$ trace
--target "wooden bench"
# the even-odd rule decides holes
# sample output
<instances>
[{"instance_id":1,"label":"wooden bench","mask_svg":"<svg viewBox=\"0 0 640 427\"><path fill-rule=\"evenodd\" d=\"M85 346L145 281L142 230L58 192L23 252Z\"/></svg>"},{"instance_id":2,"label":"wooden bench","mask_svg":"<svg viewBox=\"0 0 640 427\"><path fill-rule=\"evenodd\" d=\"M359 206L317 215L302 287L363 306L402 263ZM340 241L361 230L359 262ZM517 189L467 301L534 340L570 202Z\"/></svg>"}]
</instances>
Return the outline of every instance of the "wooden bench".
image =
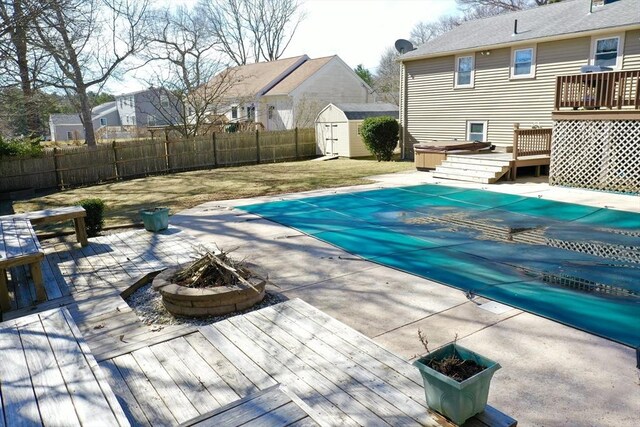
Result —
<instances>
[{"instance_id":1,"label":"wooden bench","mask_svg":"<svg viewBox=\"0 0 640 427\"><path fill-rule=\"evenodd\" d=\"M77 240L82 246L87 246L88 244L85 222L86 212L84 208L80 206L73 206L67 207L41 210L15 215L16 216L27 218L33 225L64 221L73 219L74 223Z\"/></svg>"},{"instance_id":2,"label":"wooden bench","mask_svg":"<svg viewBox=\"0 0 640 427\"><path fill-rule=\"evenodd\" d=\"M11 308L8 290L6 270L9 268L21 265L28 265L34 282L36 293L36 301L46 301L46 296L40 264L44 257L44 253L39 243L30 221L26 218L18 216L6 216L0 218L0 309L4 312L8 312Z\"/></svg>"}]
</instances>

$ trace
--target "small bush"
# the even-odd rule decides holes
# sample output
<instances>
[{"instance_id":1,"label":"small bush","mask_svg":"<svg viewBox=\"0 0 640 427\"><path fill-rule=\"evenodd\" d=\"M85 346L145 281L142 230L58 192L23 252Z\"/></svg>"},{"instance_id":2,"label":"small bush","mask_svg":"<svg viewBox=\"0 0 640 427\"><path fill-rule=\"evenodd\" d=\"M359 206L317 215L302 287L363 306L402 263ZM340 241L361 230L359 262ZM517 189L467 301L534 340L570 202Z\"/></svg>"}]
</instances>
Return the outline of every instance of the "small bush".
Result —
<instances>
[{"instance_id":1,"label":"small bush","mask_svg":"<svg viewBox=\"0 0 640 427\"><path fill-rule=\"evenodd\" d=\"M103 200L98 198L83 199L79 203L85 210L87 214L85 220L87 233L89 237L96 237L102 230L104 222L104 217L103 217L105 205Z\"/></svg>"},{"instance_id":2,"label":"small bush","mask_svg":"<svg viewBox=\"0 0 640 427\"><path fill-rule=\"evenodd\" d=\"M383 116L379 117L373 117L367 118L362 122L360 133L365 144L368 150L375 156L378 161L390 161L399 139L399 125L396 119L390 116Z\"/></svg>"},{"instance_id":3,"label":"small bush","mask_svg":"<svg viewBox=\"0 0 640 427\"><path fill-rule=\"evenodd\" d=\"M29 138L27 137L5 140L0 137L0 157L36 157L42 155L43 151L39 138Z\"/></svg>"}]
</instances>

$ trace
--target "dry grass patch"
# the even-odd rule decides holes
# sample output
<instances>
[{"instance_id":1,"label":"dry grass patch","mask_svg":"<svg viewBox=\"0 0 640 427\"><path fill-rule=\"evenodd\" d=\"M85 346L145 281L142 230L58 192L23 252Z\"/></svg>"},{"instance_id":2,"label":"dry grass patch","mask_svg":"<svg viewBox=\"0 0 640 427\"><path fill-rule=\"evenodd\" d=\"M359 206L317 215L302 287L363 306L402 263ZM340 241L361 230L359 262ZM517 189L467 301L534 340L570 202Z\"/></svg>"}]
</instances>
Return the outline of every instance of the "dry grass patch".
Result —
<instances>
[{"instance_id":1,"label":"dry grass patch","mask_svg":"<svg viewBox=\"0 0 640 427\"><path fill-rule=\"evenodd\" d=\"M64 206L75 205L80 199L97 197L105 200L105 226L133 224L141 221L138 212L141 208L166 207L173 213L210 201L235 199L305 191L318 189L371 183L365 177L381 174L412 170L415 166L410 162L377 162L373 160L358 160L340 159L325 162L305 161L257 165L188 172L123 181L57 192L48 195L14 203L14 211L21 212Z\"/></svg>"}]
</instances>

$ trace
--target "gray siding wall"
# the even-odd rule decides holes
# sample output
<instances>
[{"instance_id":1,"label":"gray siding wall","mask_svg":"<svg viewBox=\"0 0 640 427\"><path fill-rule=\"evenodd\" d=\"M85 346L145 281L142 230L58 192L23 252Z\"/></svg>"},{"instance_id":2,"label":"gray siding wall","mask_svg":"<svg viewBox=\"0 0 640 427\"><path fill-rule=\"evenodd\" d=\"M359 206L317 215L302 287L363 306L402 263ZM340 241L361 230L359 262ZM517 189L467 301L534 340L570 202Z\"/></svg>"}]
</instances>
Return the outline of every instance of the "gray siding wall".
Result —
<instances>
[{"instance_id":1,"label":"gray siding wall","mask_svg":"<svg viewBox=\"0 0 640 427\"><path fill-rule=\"evenodd\" d=\"M55 125L55 133L52 133L52 141L71 141L75 140L84 141L85 135L84 128L80 125L81 126L71 125ZM72 132L73 135L72 138L68 138L67 132Z\"/></svg>"},{"instance_id":2,"label":"gray siding wall","mask_svg":"<svg viewBox=\"0 0 640 427\"><path fill-rule=\"evenodd\" d=\"M475 87L467 89L453 89L455 55L447 56L404 63L406 75L402 83L405 95L401 97L401 112L404 140L405 158L413 158L412 144L420 142L427 142L434 139L466 139L466 121L488 121L487 140L494 143L511 144L513 124L520 123L522 128L536 125L552 127L551 113L554 107L555 85L556 76L566 74L578 74L581 66L587 64L590 56L591 37L581 37L576 39L539 43L536 47L536 76L532 79L510 80L511 48L493 49L488 57L475 52ZM625 39L623 70L640 69L640 30L626 32ZM523 44L523 48L531 45Z\"/></svg>"},{"instance_id":3,"label":"gray siding wall","mask_svg":"<svg viewBox=\"0 0 640 427\"><path fill-rule=\"evenodd\" d=\"M149 116L154 116L155 120L155 125L159 126L164 125L168 125L177 121L178 115L177 111L175 109L176 103L175 99L169 100L168 107L163 107L161 104L161 94L157 91L147 91L135 95L135 111L137 124L140 128L148 125Z\"/></svg>"}]
</instances>

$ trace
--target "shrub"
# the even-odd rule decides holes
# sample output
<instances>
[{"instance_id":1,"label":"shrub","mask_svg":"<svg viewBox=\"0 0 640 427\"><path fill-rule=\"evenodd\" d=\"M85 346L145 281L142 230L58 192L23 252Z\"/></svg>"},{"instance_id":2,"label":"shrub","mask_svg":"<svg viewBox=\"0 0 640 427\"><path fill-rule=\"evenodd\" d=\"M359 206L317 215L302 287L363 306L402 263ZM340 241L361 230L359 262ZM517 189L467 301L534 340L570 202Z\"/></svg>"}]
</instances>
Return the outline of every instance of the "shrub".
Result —
<instances>
[{"instance_id":1,"label":"shrub","mask_svg":"<svg viewBox=\"0 0 640 427\"><path fill-rule=\"evenodd\" d=\"M361 126L360 133L365 144L369 151L375 156L378 161L390 161L399 139L399 125L396 119L390 116L383 116L379 117L374 117L366 118Z\"/></svg>"},{"instance_id":2,"label":"shrub","mask_svg":"<svg viewBox=\"0 0 640 427\"><path fill-rule=\"evenodd\" d=\"M89 237L95 237L101 232L104 222L103 214L105 205L103 200L98 198L90 198L79 201L79 203L85 210L87 214L85 220L87 233Z\"/></svg>"},{"instance_id":3,"label":"shrub","mask_svg":"<svg viewBox=\"0 0 640 427\"><path fill-rule=\"evenodd\" d=\"M10 139L6 141L0 137L0 157L26 157L30 156L35 157L42 155L43 149L40 143L40 139L36 137L32 138L25 137L21 138Z\"/></svg>"}]
</instances>

